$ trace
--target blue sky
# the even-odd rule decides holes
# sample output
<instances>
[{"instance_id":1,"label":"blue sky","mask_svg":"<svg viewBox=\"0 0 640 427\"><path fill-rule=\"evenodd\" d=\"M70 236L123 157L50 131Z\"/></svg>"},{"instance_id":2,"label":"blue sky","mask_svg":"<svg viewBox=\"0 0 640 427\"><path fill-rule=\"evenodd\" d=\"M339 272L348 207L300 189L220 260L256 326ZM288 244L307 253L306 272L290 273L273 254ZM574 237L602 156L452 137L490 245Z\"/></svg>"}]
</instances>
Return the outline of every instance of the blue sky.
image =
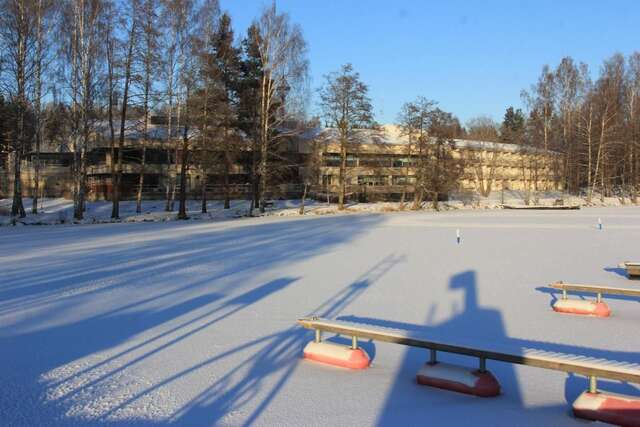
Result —
<instances>
[{"instance_id":1,"label":"blue sky","mask_svg":"<svg viewBox=\"0 0 640 427\"><path fill-rule=\"evenodd\" d=\"M598 72L602 60L619 51L626 55L640 48L640 0L597 1L589 0L484 1L354 0L280 0L277 4L280 11L288 11L292 20L302 26L308 45L313 90L321 85L323 75L339 68L341 64L351 62L369 86L377 120L382 123L394 122L402 104L420 95L438 101L442 108L457 115L463 123L475 116L486 114L500 121L506 107L510 105L520 106L520 90L529 88L536 80L543 64L556 65L563 56L570 55L576 60L586 62L594 73ZM237 35L243 34L250 23L270 1L260 0L221 0L221 8L230 12Z\"/></svg>"}]
</instances>

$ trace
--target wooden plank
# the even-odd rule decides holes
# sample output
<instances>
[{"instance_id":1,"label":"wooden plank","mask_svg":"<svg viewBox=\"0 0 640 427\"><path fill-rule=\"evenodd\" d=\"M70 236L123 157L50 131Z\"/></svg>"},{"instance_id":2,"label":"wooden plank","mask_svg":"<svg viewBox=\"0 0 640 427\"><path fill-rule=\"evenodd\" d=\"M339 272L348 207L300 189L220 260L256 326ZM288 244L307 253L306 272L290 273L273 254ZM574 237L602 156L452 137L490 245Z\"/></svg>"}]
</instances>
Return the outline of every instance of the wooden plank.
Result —
<instances>
[{"instance_id":1,"label":"wooden plank","mask_svg":"<svg viewBox=\"0 0 640 427\"><path fill-rule=\"evenodd\" d=\"M618 288L595 285L577 284L571 284L560 282L556 282L548 286L555 289L580 292L597 293L608 295L620 295L636 297L640 297L640 290L636 289Z\"/></svg>"},{"instance_id":2,"label":"wooden plank","mask_svg":"<svg viewBox=\"0 0 640 427\"><path fill-rule=\"evenodd\" d=\"M335 321L318 318L303 318L298 320L299 324L305 328L368 339L458 354L516 364L566 372L630 382L640 383L640 365L581 356L564 354L531 349L523 349L520 353L499 351L493 349L473 347L430 340L412 334L408 331L377 327L349 322Z\"/></svg>"},{"instance_id":3,"label":"wooden plank","mask_svg":"<svg viewBox=\"0 0 640 427\"><path fill-rule=\"evenodd\" d=\"M577 205L512 205L502 204L503 209L524 210L579 210L581 206Z\"/></svg>"},{"instance_id":4,"label":"wooden plank","mask_svg":"<svg viewBox=\"0 0 640 427\"><path fill-rule=\"evenodd\" d=\"M640 262L625 262L620 264L620 267L624 268L627 270L627 274L630 276L640 276Z\"/></svg>"}]
</instances>

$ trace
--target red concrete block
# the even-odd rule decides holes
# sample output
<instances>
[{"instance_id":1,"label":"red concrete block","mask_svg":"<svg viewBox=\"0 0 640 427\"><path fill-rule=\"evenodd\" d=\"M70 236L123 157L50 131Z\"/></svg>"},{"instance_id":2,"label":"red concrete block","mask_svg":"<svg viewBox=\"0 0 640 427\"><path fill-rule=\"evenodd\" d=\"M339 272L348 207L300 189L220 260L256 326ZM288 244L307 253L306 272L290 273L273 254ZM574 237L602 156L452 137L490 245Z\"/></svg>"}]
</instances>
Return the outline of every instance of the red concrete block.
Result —
<instances>
[{"instance_id":1,"label":"red concrete block","mask_svg":"<svg viewBox=\"0 0 640 427\"><path fill-rule=\"evenodd\" d=\"M304 349L304 358L319 362L352 369L363 369L368 367L370 363L370 359L368 355L362 348L352 349L351 347L328 342L323 342L317 343L311 340Z\"/></svg>"},{"instance_id":2,"label":"red concrete block","mask_svg":"<svg viewBox=\"0 0 640 427\"><path fill-rule=\"evenodd\" d=\"M573 405L573 412L576 417L592 420L601 421L617 425L631 427L640 427L640 397L636 397L604 392L592 393L585 391L576 400Z\"/></svg>"},{"instance_id":3,"label":"red concrete block","mask_svg":"<svg viewBox=\"0 0 640 427\"><path fill-rule=\"evenodd\" d=\"M426 385L481 397L492 397L500 395L500 386L497 380L489 371L481 372L475 369L448 364L439 362L435 364L425 364L420 370L417 375L417 382L422 385Z\"/></svg>"},{"instance_id":4,"label":"red concrete block","mask_svg":"<svg viewBox=\"0 0 640 427\"><path fill-rule=\"evenodd\" d=\"M598 317L609 317L611 313L609 306L606 303L586 300L564 299L558 299L553 306L554 311L562 313L593 316Z\"/></svg>"}]
</instances>

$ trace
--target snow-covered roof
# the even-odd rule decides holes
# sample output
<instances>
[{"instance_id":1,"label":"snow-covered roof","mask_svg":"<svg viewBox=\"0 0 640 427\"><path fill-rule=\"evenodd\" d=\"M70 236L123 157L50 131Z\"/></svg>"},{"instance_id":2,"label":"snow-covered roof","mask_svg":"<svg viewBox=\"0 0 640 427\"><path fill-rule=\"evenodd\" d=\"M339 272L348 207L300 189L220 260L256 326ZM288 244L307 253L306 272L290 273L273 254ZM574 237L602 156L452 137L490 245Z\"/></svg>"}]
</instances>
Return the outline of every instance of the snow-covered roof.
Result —
<instances>
[{"instance_id":1,"label":"snow-covered roof","mask_svg":"<svg viewBox=\"0 0 640 427\"><path fill-rule=\"evenodd\" d=\"M404 134L399 126L390 124L386 124L379 129L361 129L355 131L353 137L356 142L364 144L385 145L396 145L407 144L410 142L408 136ZM523 151L540 152L545 151L537 148L514 144L500 143L496 142L461 139L453 139L456 147L472 149L476 149L492 151L515 152ZM334 128L323 128L317 127L304 132L301 136L303 140L315 140L326 143L337 142L339 135L338 130ZM435 142L435 137L430 139Z\"/></svg>"},{"instance_id":2,"label":"snow-covered roof","mask_svg":"<svg viewBox=\"0 0 640 427\"><path fill-rule=\"evenodd\" d=\"M145 139L144 124L142 120L125 120L125 139L130 140ZM166 141L168 133L168 125L162 125L150 124L147 131L148 137L151 140ZM110 138L110 129L108 121L100 121L95 124L96 133L105 138ZM172 127L172 138L177 138L182 137L183 128L175 124ZM117 138L120 132L120 120L114 121L114 130ZM189 130L189 137L195 137L198 133L198 129L192 126Z\"/></svg>"}]
</instances>

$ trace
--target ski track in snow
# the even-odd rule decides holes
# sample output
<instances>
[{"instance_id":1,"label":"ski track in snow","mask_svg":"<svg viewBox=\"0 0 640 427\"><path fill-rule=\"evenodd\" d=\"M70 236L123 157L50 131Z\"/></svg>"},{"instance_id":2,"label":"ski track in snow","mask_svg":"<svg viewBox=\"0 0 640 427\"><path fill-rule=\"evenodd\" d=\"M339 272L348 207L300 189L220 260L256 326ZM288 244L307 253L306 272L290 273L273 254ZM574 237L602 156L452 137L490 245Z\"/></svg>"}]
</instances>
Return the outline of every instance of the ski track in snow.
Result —
<instances>
[{"instance_id":1,"label":"ski track in snow","mask_svg":"<svg viewBox=\"0 0 640 427\"><path fill-rule=\"evenodd\" d=\"M0 227L0 424L8 426L229 426L252 425L312 426L339 425L468 425L469 421L489 425L585 425L570 416L570 403L588 386L585 377L489 361L488 366L500 381L504 394L494 399L482 399L415 385L415 374L428 356L426 351L389 344L361 341L374 361L367 371L350 371L301 360L302 350L313 334L295 325L296 318L312 315L401 330L454 342L475 342L524 352L557 353L608 360L621 366L640 362L640 341L637 337L640 302L631 298L604 298L615 314L609 320L559 315L549 308L555 296L544 286L557 280L638 288L640 281L629 281L616 265L623 260L640 260L640 207L587 208L579 211L469 211L256 218L221 222L169 222L87 225L76 227ZM639 385L600 380L598 387L615 392L640 395ZM473 367L477 360L439 353L441 360ZM333 341L347 343L349 338L333 337ZM455 243L458 228L463 242ZM596 229L601 217L604 229Z\"/></svg>"}]
</instances>

